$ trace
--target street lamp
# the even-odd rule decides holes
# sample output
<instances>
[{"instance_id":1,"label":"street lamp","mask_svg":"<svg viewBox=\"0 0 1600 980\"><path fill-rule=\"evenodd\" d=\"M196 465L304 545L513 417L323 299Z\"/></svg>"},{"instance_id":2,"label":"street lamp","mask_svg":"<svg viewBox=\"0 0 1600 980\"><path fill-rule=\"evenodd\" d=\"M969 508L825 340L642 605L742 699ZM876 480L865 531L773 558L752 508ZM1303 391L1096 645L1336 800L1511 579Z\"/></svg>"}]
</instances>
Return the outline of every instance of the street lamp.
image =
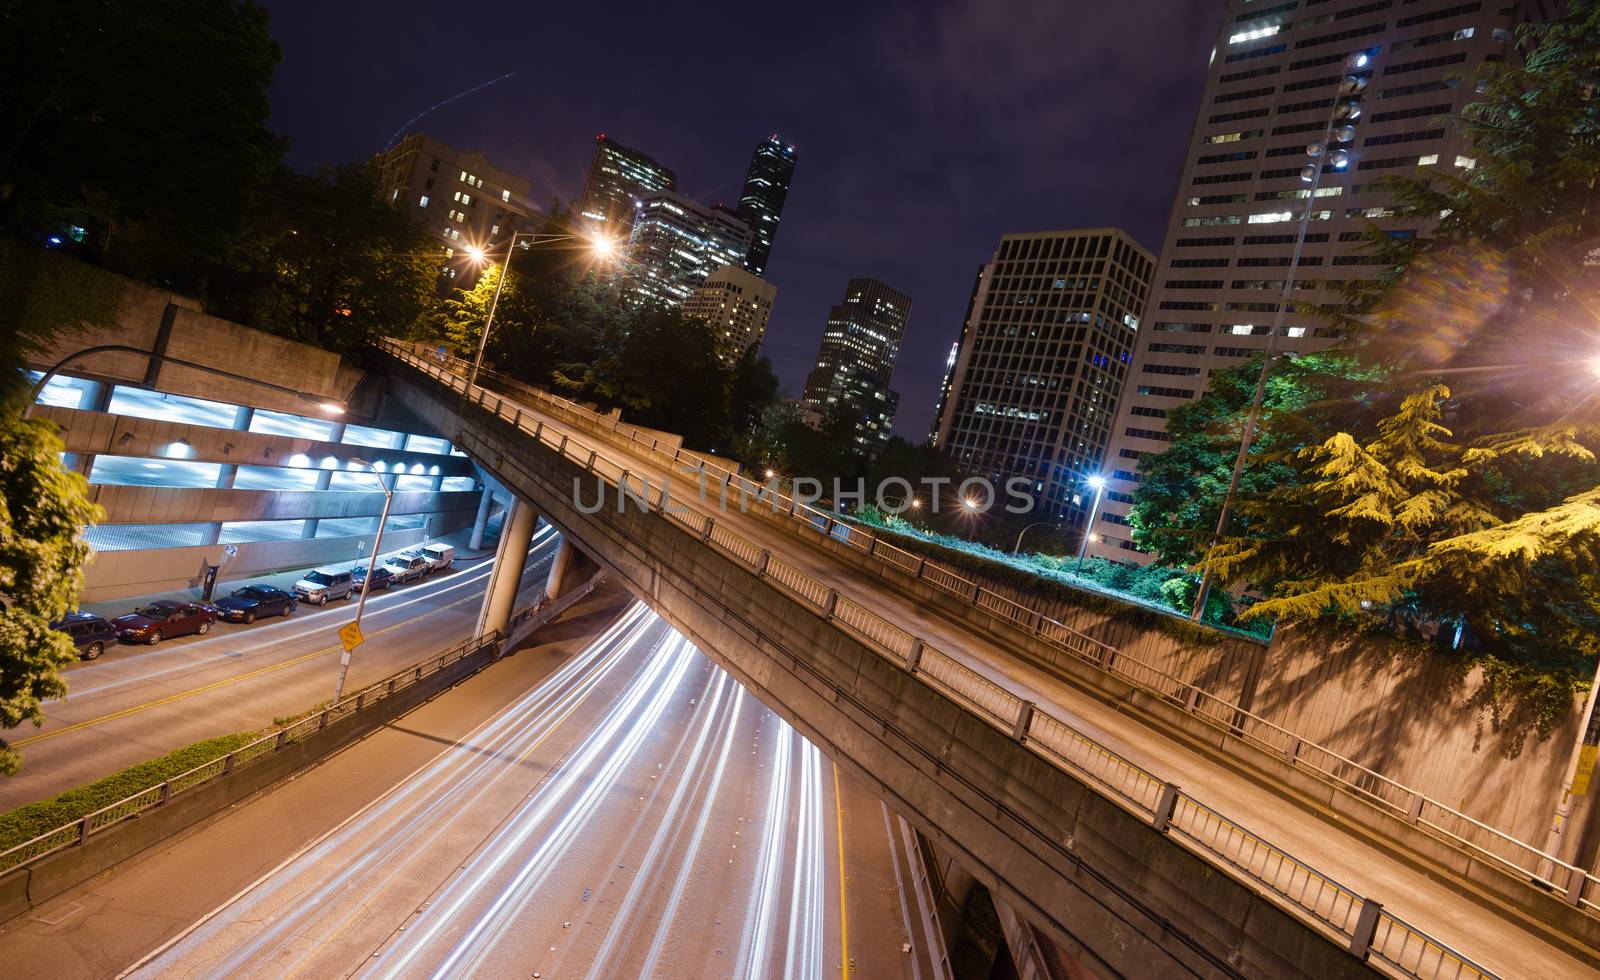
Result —
<instances>
[{"instance_id":1,"label":"street lamp","mask_svg":"<svg viewBox=\"0 0 1600 980\"><path fill-rule=\"evenodd\" d=\"M474 385L483 360L494 317L505 280L509 276L511 255L519 237L533 244L572 240L580 236L568 235L554 235L540 239L536 233L526 232L513 232L506 245L505 262L496 286L467 382L468 390ZM610 258L614 250L613 242L601 234L588 239L593 254L600 259ZM470 259L478 263L488 262L489 254L486 249L476 246L468 246L464 250Z\"/></svg>"},{"instance_id":2,"label":"street lamp","mask_svg":"<svg viewBox=\"0 0 1600 980\"><path fill-rule=\"evenodd\" d=\"M1344 149L1331 149L1334 143L1353 144L1356 133L1354 124L1361 114L1360 100L1371 72L1360 73L1370 65L1371 57L1366 51L1357 51L1345 58L1346 75L1341 81L1320 141L1309 144L1305 150L1312 161L1301 170L1301 179L1308 184L1305 207L1300 217L1292 256L1286 271L1280 298L1232 471L1212 539L1213 548L1226 532L1231 507L1259 422L1266 385L1276 354L1277 337L1283 332L1286 313L1291 305L1298 269L1312 217L1316 209L1321 178L1329 170L1344 172L1350 165L1350 153ZM1212 582L1212 569L1207 563L1203 569L1198 593L1190 618L1196 622L1202 621Z\"/></svg>"},{"instance_id":3,"label":"street lamp","mask_svg":"<svg viewBox=\"0 0 1600 980\"><path fill-rule=\"evenodd\" d=\"M343 414L347 409L346 403L310 392L298 390L259 379L240 375L221 369L126 345L112 344L87 348L68 355L51 366L31 388L21 417L26 420L31 417L39 396L45 386L72 361L99 353L129 353L139 355L148 359L215 374L233 381L259 386L315 403L320 410L329 415Z\"/></svg>"},{"instance_id":4,"label":"street lamp","mask_svg":"<svg viewBox=\"0 0 1600 980\"><path fill-rule=\"evenodd\" d=\"M382 475L378 475L379 486L386 496L372 549L366 576L363 582L354 619L358 633L367 597L373 586L376 561L381 551L381 541L392 503L394 476L387 485ZM351 659L351 649L347 647L342 654L332 704L337 705L341 699ZM364 459L352 457L349 463L369 467L374 473L378 473L376 466Z\"/></svg>"},{"instance_id":5,"label":"street lamp","mask_svg":"<svg viewBox=\"0 0 1600 980\"><path fill-rule=\"evenodd\" d=\"M1081 573L1082 567L1091 538L1095 537L1092 532L1094 523L1106 483L1106 479L1098 474L1087 477L1086 484L1096 491L1088 518L1074 574Z\"/></svg>"}]
</instances>

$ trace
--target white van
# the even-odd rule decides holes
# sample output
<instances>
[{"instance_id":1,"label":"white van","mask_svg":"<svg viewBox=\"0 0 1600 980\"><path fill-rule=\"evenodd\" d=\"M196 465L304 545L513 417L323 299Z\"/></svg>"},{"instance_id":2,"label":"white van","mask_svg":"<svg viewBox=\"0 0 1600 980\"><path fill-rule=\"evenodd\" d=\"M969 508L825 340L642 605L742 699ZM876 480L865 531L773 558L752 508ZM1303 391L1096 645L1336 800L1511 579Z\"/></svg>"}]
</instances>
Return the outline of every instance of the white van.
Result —
<instances>
[{"instance_id":1,"label":"white van","mask_svg":"<svg viewBox=\"0 0 1600 980\"><path fill-rule=\"evenodd\" d=\"M455 548L445 544L436 543L425 545L420 549L420 553L429 560L432 571L438 571L452 566L456 553Z\"/></svg>"}]
</instances>

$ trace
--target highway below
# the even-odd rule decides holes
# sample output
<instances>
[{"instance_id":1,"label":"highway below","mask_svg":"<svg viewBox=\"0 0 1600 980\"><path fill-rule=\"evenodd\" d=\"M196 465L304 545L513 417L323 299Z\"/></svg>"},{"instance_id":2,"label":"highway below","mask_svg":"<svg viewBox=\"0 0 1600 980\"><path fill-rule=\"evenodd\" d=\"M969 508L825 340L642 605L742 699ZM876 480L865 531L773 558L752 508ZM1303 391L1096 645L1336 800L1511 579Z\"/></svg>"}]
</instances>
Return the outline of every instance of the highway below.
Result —
<instances>
[{"instance_id":1,"label":"highway below","mask_svg":"<svg viewBox=\"0 0 1600 980\"><path fill-rule=\"evenodd\" d=\"M654 486L669 486L676 500L718 521L752 542L915 635L1017 697L1046 706L1084 734L1166 780L1170 780L1310 866L1362 894L1377 898L1396 914L1504 976L1600 976L1599 972L1549 940L1515 913L1501 914L1465 893L1462 883L1443 879L1395 858L1360 832L1349 829L1337 814L1315 812L1277 787L1163 733L1132 712L1098 698L1050 670L1022 658L996 640L895 588L888 580L847 565L830 556L808 532L796 536L775 528L768 518L740 510L737 499L721 504L713 480L702 486L691 472L672 472L642 449L612 446L581 425L556 418L523 400L524 424L541 421L547 439L563 435L602 452Z\"/></svg>"},{"instance_id":2,"label":"highway below","mask_svg":"<svg viewBox=\"0 0 1600 980\"><path fill-rule=\"evenodd\" d=\"M46 721L40 729L16 729L11 744L22 751L25 765L17 775L0 779L0 811L33 802L209 737L270 727L276 718L297 715L331 699L341 647L336 631L354 618L355 602L338 600L323 608L303 604L288 618L263 620L251 625L216 623L207 635L171 638L153 647L117 643L98 660L76 664L67 671L68 697L46 705ZM374 593L362 617L366 642L353 653L347 691L371 683L472 635L493 562L492 558L463 561L424 580ZM518 603L534 601L542 587L559 537L549 525L541 525L530 550Z\"/></svg>"},{"instance_id":3,"label":"highway below","mask_svg":"<svg viewBox=\"0 0 1600 980\"><path fill-rule=\"evenodd\" d=\"M533 644L322 763L0 929L0 958L20 975L178 977L482 976L501 977L936 977L916 898L908 891L903 834L882 805L646 608L608 586L535 635Z\"/></svg>"}]
</instances>

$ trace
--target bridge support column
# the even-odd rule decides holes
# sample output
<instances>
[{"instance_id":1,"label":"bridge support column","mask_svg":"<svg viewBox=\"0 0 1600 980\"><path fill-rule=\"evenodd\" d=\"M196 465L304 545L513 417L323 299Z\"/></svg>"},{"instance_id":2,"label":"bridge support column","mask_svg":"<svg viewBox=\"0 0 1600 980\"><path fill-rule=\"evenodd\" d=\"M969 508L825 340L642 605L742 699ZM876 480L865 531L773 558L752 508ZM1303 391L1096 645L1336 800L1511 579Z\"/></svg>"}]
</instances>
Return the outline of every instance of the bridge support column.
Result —
<instances>
[{"instance_id":1,"label":"bridge support column","mask_svg":"<svg viewBox=\"0 0 1600 980\"><path fill-rule=\"evenodd\" d=\"M484 480L483 487L469 543L470 550L482 550L490 510L493 498L493 487Z\"/></svg>"},{"instance_id":2,"label":"bridge support column","mask_svg":"<svg viewBox=\"0 0 1600 980\"><path fill-rule=\"evenodd\" d=\"M574 550L569 537L563 534L560 539L545 583L545 595L553 601L560 596L562 584L572 563Z\"/></svg>"},{"instance_id":3,"label":"bridge support column","mask_svg":"<svg viewBox=\"0 0 1600 980\"><path fill-rule=\"evenodd\" d=\"M509 626L519 588L522 570L526 562L532 536L540 517L533 507L519 499L514 502L501 534L494 565L486 591L478 626L478 634L482 634L497 630L504 632Z\"/></svg>"}]
</instances>

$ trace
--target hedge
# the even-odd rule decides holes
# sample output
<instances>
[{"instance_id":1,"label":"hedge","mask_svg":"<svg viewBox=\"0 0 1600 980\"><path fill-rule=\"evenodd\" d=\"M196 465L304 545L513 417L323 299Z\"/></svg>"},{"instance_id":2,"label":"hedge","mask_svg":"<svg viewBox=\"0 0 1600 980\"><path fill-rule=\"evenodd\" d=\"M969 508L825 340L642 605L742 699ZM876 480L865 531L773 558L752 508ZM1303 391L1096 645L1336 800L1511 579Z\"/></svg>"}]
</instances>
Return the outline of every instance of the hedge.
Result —
<instances>
[{"instance_id":1,"label":"hedge","mask_svg":"<svg viewBox=\"0 0 1600 980\"><path fill-rule=\"evenodd\" d=\"M260 736L256 731L215 737L194 743L156 759L134 765L89 784L72 789L50 798L22 806L0 815L0 852L16 846L190 770L244 746Z\"/></svg>"}]
</instances>

